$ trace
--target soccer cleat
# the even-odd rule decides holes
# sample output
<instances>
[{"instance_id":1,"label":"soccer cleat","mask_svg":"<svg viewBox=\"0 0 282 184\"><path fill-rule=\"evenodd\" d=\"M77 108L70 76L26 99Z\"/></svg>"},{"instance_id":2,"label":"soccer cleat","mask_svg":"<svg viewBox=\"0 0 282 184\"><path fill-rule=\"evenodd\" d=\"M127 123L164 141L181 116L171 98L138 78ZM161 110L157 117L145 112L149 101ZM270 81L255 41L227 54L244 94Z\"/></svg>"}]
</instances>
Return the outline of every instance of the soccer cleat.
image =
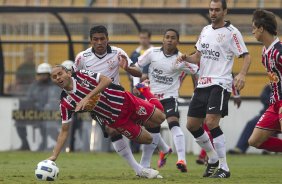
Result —
<instances>
[{"instance_id":1,"label":"soccer cleat","mask_svg":"<svg viewBox=\"0 0 282 184\"><path fill-rule=\"evenodd\" d=\"M167 153L165 153L161 151L160 152L159 154L158 167L159 168L163 167L166 163L167 157L172 153L172 149L170 147L169 150Z\"/></svg>"},{"instance_id":2,"label":"soccer cleat","mask_svg":"<svg viewBox=\"0 0 282 184\"><path fill-rule=\"evenodd\" d=\"M161 177L163 176L159 175L159 171L149 168L143 168L139 174L136 175L143 178L146 178L151 179L156 178L163 178Z\"/></svg>"},{"instance_id":3,"label":"soccer cleat","mask_svg":"<svg viewBox=\"0 0 282 184\"><path fill-rule=\"evenodd\" d=\"M219 161L217 161L217 162L213 164L209 164L208 162L207 167L203 175L203 177L208 177L212 175L217 167L218 167L219 163Z\"/></svg>"},{"instance_id":4,"label":"soccer cleat","mask_svg":"<svg viewBox=\"0 0 282 184\"><path fill-rule=\"evenodd\" d=\"M187 168L185 162L183 160L179 160L176 164L177 169L178 169L182 172L187 172Z\"/></svg>"},{"instance_id":5,"label":"soccer cleat","mask_svg":"<svg viewBox=\"0 0 282 184\"><path fill-rule=\"evenodd\" d=\"M219 168L214 174L209 177L212 178L229 178L231 174L229 171L226 171L221 168Z\"/></svg>"},{"instance_id":6,"label":"soccer cleat","mask_svg":"<svg viewBox=\"0 0 282 184\"><path fill-rule=\"evenodd\" d=\"M142 93L143 92L145 88L149 88L149 80L145 80L141 83L138 83L136 86L135 85L136 89Z\"/></svg>"}]
</instances>

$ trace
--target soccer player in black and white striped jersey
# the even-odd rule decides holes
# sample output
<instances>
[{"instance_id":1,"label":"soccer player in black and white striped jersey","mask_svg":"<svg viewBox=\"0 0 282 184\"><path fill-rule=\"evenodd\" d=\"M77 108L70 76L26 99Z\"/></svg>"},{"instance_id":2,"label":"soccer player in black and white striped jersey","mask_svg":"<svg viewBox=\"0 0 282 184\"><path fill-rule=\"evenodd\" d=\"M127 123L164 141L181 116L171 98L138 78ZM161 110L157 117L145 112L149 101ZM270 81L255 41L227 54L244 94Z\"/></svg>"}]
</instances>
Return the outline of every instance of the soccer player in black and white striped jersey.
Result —
<instances>
[{"instance_id":1,"label":"soccer player in black and white striped jersey","mask_svg":"<svg viewBox=\"0 0 282 184\"><path fill-rule=\"evenodd\" d=\"M191 56L183 55L178 58L179 63L180 62L200 63L199 78L197 87L194 92L189 108L188 113L187 127L199 145L206 151L209 158L207 167L202 177L222 178L226 178L230 177L230 173L226 158L226 148L224 135L219 125L220 119L228 114L228 103L232 89L232 85L233 79L231 74L234 60L234 56L242 57L244 61L242 68L238 75L234 79L234 84L237 89L240 90L245 86L245 78L251 62L249 55L241 34L238 29L233 26L229 21L225 21L224 18L227 13L227 5L225 0L210 0L209 15L211 20L211 24L203 28L196 45L197 52ZM214 148L207 134L201 126L204 120L205 120L213 138Z\"/></svg>"}]
</instances>

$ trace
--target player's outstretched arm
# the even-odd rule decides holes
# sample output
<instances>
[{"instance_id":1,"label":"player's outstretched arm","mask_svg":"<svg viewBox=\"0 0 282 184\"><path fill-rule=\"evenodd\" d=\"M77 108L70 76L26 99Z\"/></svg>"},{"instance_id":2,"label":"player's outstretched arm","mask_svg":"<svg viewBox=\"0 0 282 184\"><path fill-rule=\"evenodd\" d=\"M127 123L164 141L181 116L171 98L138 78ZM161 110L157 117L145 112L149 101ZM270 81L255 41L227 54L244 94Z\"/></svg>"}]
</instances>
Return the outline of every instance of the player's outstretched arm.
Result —
<instances>
[{"instance_id":1,"label":"player's outstretched arm","mask_svg":"<svg viewBox=\"0 0 282 184\"><path fill-rule=\"evenodd\" d=\"M128 59L125 55L121 54L119 54L119 66L124 69L124 70L130 74L135 77L141 77L142 75L142 73L140 69L134 66L134 64L130 64L132 65L128 66Z\"/></svg>"},{"instance_id":2,"label":"player's outstretched arm","mask_svg":"<svg viewBox=\"0 0 282 184\"><path fill-rule=\"evenodd\" d=\"M81 110L85 110L86 107L93 97L94 97L106 89L112 82L112 81L109 77L103 76L105 75L100 74L99 81L98 85L88 94L78 103L75 109L75 112L77 112Z\"/></svg>"},{"instance_id":3,"label":"player's outstretched arm","mask_svg":"<svg viewBox=\"0 0 282 184\"><path fill-rule=\"evenodd\" d=\"M50 160L55 161L59 155L61 151L61 150L65 143L67 139L69 131L69 125L70 127L69 123L63 123L61 129L61 130L57 139L57 142L55 148L54 148L52 156L47 159Z\"/></svg>"},{"instance_id":4,"label":"player's outstretched arm","mask_svg":"<svg viewBox=\"0 0 282 184\"><path fill-rule=\"evenodd\" d=\"M185 54L180 55L177 59L177 62L183 62L183 61L191 63L198 64L200 62L201 54L199 51L196 51L195 53L189 56Z\"/></svg>"}]
</instances>

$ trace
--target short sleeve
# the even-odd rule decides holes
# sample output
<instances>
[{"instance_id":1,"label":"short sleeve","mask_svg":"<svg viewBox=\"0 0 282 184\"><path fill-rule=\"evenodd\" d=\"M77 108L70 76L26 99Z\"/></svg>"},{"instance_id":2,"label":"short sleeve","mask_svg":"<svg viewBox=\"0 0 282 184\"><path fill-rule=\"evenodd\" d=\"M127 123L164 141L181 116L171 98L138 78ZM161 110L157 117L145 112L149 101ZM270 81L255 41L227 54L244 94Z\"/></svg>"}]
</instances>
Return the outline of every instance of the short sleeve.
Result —
<instances>
[{"instance_id":1,"label":"short sleeve","mask_svg":"<svg viewBox=\"0 0 282 184\"><path fill-rule=\"evenodd\" d=\"M238 57L242 56L243 54L248 53L248 51L243 39L242 35L241 34L238 30L236 30L232 33L231 44L230 44L232 52Z\"/></svg>"},{"instance_id":2,"label":"short sleeve","mask_svg":"<svg viewBox=\"0 0 282 184\"><path fill-rule=\"evenodd\" d=\"M83 52L81 52L76 56L75 61L73 65L73 69L75 73L76 72L80 70L85 69L84 66L83 61L84 57L83 56Z\"/></svg>"}]
</instances>

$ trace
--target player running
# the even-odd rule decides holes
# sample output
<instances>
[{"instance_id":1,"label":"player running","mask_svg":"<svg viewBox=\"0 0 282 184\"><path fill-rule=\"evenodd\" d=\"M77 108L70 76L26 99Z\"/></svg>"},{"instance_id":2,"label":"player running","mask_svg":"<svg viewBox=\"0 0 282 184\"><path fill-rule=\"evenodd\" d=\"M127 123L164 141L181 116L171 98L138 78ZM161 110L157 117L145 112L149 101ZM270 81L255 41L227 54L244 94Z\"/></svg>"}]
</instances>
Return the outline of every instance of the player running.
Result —
<instances>
[{"instance_id":1,"label":"player running","mask_svg":"<svg viewBox=\"0 0 282 184\"><path fill-rule=\"evenodd\" d=\"M178 102L177 102L181 80L184 77L185 73L194 74L198 72L198 65L187 63L177 63L177 57L181 54L177 48L179 41L179 33L174 29L168 29L164 32L163 41L163 47L152 47L139 57L136 66L142 68L149 65L148 76L150 82L149 86L151 91L157 99L159 99L163 106L169 128L171 132L178 157L176 164L176 167L182 172L187 172L185 153L185 137L180 127L179 120ZM147 167L150 165L151 157L160 139L163 140L160 136L160 127L146 129L152 133L154 144L148 145L144 145L144 149L141 160L141 165ZM161 167L165 164L166 156L171 153L171 149L166 145L160 155L160 159L157 166ZM141 89L145 87L144 85L138 84L136 89Z\"/></svg>"}]
</instances>

